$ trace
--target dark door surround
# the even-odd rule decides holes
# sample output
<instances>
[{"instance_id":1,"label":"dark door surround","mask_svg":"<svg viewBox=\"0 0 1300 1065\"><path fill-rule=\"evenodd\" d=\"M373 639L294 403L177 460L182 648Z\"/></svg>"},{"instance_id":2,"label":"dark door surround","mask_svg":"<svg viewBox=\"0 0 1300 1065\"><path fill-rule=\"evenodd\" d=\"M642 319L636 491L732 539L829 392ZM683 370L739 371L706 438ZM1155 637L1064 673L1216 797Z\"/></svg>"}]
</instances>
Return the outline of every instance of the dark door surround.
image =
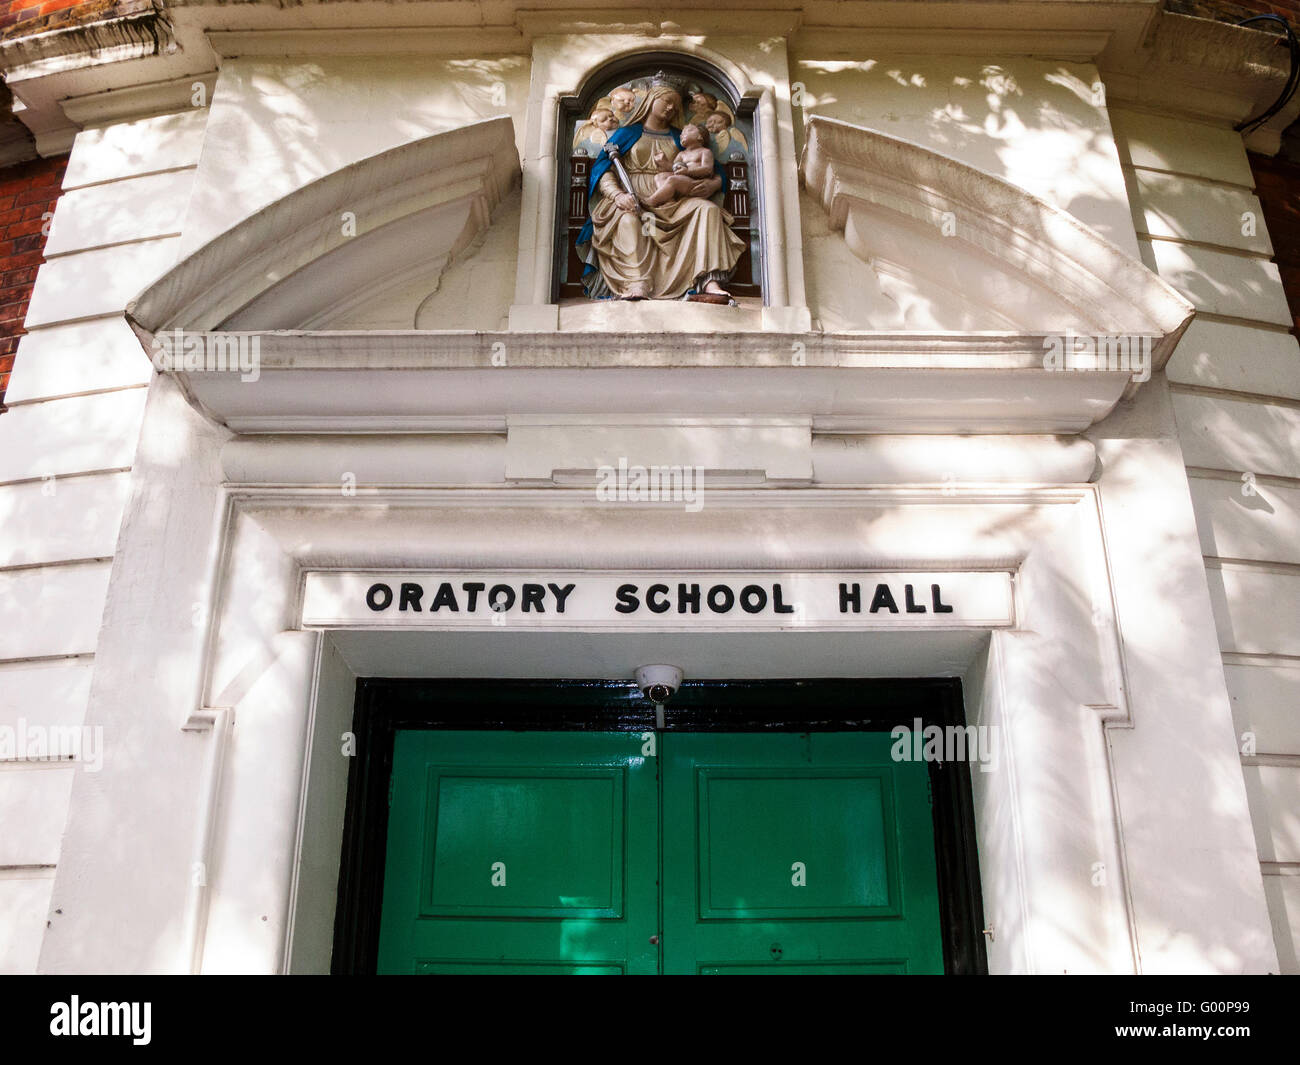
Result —
<instances>
[{"instance_id":1,"label":"dark door surround","mask_svg":"<svg viewBox=\"0 0 1300 1065\"><path fill-rule=\"evenodd\" d=\"M654 732L655 710L631 681L360 679L352 725L358 747L350 768L338 890L332 969L336 974L372 974L376 971L394 735L398 729L430 729L540 731L582 730ZM888 731L898 725L964 725L960 680L953 678L733 681L687 681L665 709L665 731L759 732ZM930 762L936 855L945 968L948 974L987 974L970 771L966 762Z\"/></svg>"}]
</instances>

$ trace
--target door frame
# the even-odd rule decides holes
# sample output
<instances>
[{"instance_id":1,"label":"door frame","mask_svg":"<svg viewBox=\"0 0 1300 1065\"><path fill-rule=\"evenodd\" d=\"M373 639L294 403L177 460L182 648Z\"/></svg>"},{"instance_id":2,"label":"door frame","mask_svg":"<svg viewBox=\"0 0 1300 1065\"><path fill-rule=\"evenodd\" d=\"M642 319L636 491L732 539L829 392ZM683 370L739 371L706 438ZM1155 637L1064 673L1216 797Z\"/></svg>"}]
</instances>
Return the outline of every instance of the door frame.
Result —
<instances>
[{"instance_id":1,"label":"door frame","mask_svg":"<svg viewBox=\"0 0 1300 1065\"><path fill-rule=\"evenodd\" d=\"M386 856L388 808L395 733L402 729L545 731L655 731L655 709L631 681L583 680L413 679L358 678L353 723L357 751L350 764L331 967L335 975L376 973ZM665 709L665 732L888 731L896 726L964 726L961 681L956 678L686 681ZM945 973L982 975L988 972L969 763L930 761L928 766L933 802L934 831Z\"/></svg>"}]
</instances>

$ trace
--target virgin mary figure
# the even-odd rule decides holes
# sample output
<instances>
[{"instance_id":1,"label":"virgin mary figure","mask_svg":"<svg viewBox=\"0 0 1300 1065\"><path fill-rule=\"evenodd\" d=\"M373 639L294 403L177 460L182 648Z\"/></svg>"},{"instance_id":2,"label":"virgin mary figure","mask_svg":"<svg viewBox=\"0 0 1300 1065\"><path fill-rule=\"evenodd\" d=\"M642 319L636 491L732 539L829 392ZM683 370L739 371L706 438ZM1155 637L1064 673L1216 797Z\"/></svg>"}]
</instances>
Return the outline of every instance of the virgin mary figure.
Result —
<instances>
[{"instance_id":1,"label":"virgin mary figure","mask_svg":"<svg viewBox=\"0 0 1300 1065\"><path fill-rule=\"evenodd\" d=\"M589 216L576 244L584 263L583 286L590 298L671 299L694 293L728 296L723 283L729 279L746 245L729 227L734 218L710 197L726 189L726 173L715 160L714 176L696 180L681 197L653 209L641 203L656 191L655 175L661 172L681 150L682 95L673 85L656 80L623 126L612 132L592 169L588 192ZM611 159L620 157L636 195L623 188Z\"/></svg>"}]
</instances>

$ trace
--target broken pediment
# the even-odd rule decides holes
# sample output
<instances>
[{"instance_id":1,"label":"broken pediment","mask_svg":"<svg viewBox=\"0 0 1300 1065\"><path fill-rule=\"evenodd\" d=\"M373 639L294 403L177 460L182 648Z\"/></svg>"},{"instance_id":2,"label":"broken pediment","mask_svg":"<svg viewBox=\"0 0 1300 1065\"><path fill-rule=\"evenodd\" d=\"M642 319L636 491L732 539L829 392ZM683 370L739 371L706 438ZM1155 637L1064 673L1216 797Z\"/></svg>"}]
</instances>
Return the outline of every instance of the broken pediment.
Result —
<instances>
[{"instance_id":1,"label":"broken pediment","mask_svg":"<svg viewBox=\"0 0 1300 1065\"><path fill-rule=\"evenodd\" d=\"M520 173L511 119L500 117L435 134L342 168L284 197L226 231L168 272L127 307L127 315L139 333L151 335L170 329L241 331L329 329L364 318L371 329L376 307L386 307L395 320L385 328L416 328L422 307L439 291L444 272L467 250L479 250L499 205L517 191ZM424 328L467 328L457 325L428 324ZM508 232L512 245L517 236L517 228ZM484 328L495 328L497 315Z\"/></svg>"},{"instance_id":2,"label":"broken pediment","mask_svg":"<svg viewBox=\"0 0 1300 1065\"><path fill-rule=\"evenodd\" d=\"M1194 311L1189 303L1151 270L1067 212L1002 179L911 142L826 117L810 118L800 168L807 212L820 208L824 216L805 220L811 246L824 246L809 258L809 288L813 314L832 330L923 330L1151 337L1156 370L1163 364Z\"/></svg>"},{"instance_id":3,"label":"broken pediment","mask_svg":"<svg viewBox=\"0 0 1300 1065\"><path fill-rule=\"evenodd\" d=\"M824 118L812 118L800 169L806 234L820 229L837 269L810 276L810 292L846 283L838 323L821 307L821 328L808 330L806 313L767 320L761 309L654 301L596 301L585 327L557 318L510 328L521 262L532 257L536 190L522 180L511 119L501 117L436 134L347 166L270 204L187 257L128 306L127 315L158 370L170 373L198 409L238 433L517 431L520 425L646 416L704 424L796 424L802 433L1077 433L1096 423L1163 364L1193 314L1193 307L1156 275L1073 217L1014 186L917 145ZM1067 333L1119 335L1143 340L1142 366L1052 366L1047 359ZM894 318L872 317L892 304Z\"/></svg>"}]
</instances>

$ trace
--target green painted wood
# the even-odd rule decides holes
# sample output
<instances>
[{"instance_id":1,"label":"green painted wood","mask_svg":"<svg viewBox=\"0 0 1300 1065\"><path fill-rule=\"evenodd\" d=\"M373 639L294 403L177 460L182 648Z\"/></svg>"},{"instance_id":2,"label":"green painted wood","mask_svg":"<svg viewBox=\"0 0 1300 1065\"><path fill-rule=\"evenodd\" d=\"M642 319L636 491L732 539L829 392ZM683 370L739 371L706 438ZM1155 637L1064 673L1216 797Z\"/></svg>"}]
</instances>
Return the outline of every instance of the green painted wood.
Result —
<instances>
[{"instance_id":1,"label":"green painted wood","mask_svg":"<svg viewBox=\"0 0 1300 1065\"><path fill-rule=\"evenodd\" d=\"M943 959L932 818L926 764L893 762L889 733L670 734L660 737L663 808L663 971L667 973L943 973Z\"/></svg>"},{"instance_id":2,"label":"green painted wood","mask_svg":"<svg viewBox=\"0 0 1300 1065\"><path fill-rule=\"evenodd\" d=\"M654 973L658 966L657 949L650 941L657 931L658 800L655 762L643 756L640 733L567 733L407 730L396 733L378 969L382 973Z\"/></svg>"},{"instance_id":3,"label":"green painted wood","mask_svg":"<svg viewBox=\"0 0 1300 1065\"><path fill-rule=\"evenodd\" d=\"M888 733L729 734L667 733L656 736L657 758L637 733L401 730L396 734L378 971L412 973L630 973L775 974L942 973L943 962L927 765L892 761Z\"/></svg>"}]
</instances>

